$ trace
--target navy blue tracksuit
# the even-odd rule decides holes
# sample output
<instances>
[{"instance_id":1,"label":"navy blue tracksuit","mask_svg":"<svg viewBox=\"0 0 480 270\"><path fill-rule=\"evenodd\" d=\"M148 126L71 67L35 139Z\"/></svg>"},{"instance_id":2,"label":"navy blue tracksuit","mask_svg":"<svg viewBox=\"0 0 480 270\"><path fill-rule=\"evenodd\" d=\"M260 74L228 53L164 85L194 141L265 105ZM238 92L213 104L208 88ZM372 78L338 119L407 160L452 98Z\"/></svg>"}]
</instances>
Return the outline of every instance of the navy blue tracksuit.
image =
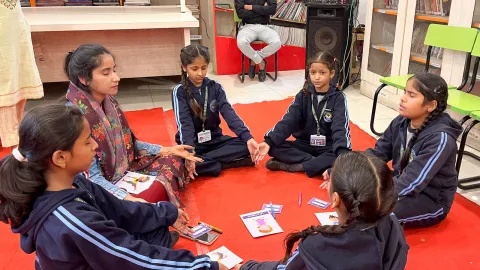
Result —
<instances>
[{"instance_id":1,"label":"navy blue tracksuit","mask_svg":"<svg viewBox=\"0 0 480 270\"><path fill-rule=\"evenodd\" d=\"M195 117L189 105L189 99L181 83L174 88L172 99L176 122L178 131L175 137L177 144L189 145L195 147L195 153L205 161L196 165L196 172L201 176L216 176L220 175L223 165L245 158L249 158L249 152L246 143L253 137L248 128L227 100L225 91L221 85L215 81L205 78L201 87L196 87L189 81L189 89L191 89L193 96L203 110L205 101L206 88L208 87L208 100L205 126L205 130L211 130L212 141L201 143L197 141L197 134L202 131L202 121L199 117ZM220 125L221 121L220 114L222 115L229 127L238 137L236 138L223 135Z\"/></svg>"},{"instance_id":2,"label":"navy blue tracksuit","mask_svg":"<svg viewBox=\"0 0 480 270\"><path fill-rule=\"evenodd\" d=\"M409 163L400 175L400 162L406 145L407 129L410 124L410 120L401 116L396 117L388 127L382 137L378 139L374 149L368 149L367 153L377 156L386 162L393 160L394 176L394 184L399 196L399 200L394 211L400 222L407 227L427 227L441 222L447 215L453 203L458 182L458 176L455 168L457 147L456 141L463 128L446 113L443 113L429 124L420 134L412 150Z\"/></svg>"},{"instance_id":3,"label":"navy blue tracksuit","mask_svg":"<svg viewBox=\"0 0 480 270\"><path fill-rule=\"evenodd\" d=\"M166 202L156 203L158 205L120 200L99 186L87 180L82 175L78 175L75 179L73 188L57 191L46 191L34 201L32 212L20 227L12 229L14 233L21 233L21 248L28 254L36 252L36 269L126 269L210 269L219 270L218 262L212 262L209 257L204 255L196 256L186 250L173 250L169 248L172 244L168 227L173 225L178 216L178 210L173 204Z\"/></svg>"},{"instance_id":4,"label":"navy blue tracksuit","mask_svg":"<svg viewBox=\"0 0 480 270\"><path fill-rule=\"evenodd\" d=\"M403 231L395 217L391 215L383 218L373 225L359 223L354 225L343 234L335 235L323 235L320 233L311 235L300 242L297 249L286 263L272 262L265 262L261 263L253 261L246 262L240 269L245 270L350 270L400 270L405 268L409 246L406 241Z\"/></svg>"},{"instance_id":5,"label":"navy blue tracksuit","mask_svg":"<svg viewBox=\"0 0 480 270\"><path fill-rule=\"evenodd\" d=\"M351 151L350 129L347 103L345 95L332 84L330 88L321 101L318 103L317 98L317 94L313 85L309 85L309 91L308 95L304 95L302 91L299 92L283 117L281 121L276 124L273 129L269 130L265 136L265 141L270 147L269 155L279 161L288 164L301 164L309 178L322 173L327 169L331 167L337 156L347 151ZM310 146L310 135L317 135L317 124L312 111L312 98L317 105L316 108L317 117L320 122L320 134L326 137L326 146ZM292 134L296 141L286 141ZM326 103L324 114L320 115L325 103Z\"/></svg>"}]
</instances>

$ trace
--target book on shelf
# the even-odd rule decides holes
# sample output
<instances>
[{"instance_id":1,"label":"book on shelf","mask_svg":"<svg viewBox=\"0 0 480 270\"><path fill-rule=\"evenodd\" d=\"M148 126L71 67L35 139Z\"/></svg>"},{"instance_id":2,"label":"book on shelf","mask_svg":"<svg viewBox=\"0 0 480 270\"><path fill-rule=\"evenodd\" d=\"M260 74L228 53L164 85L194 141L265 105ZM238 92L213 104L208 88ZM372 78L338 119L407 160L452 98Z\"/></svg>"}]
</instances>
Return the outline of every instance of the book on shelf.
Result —
<instances>
[{"instance_id":1,"label":"book on shelf","mask_svg":"<svg viewBox=\"0 0 480 270\"><path fill-rule=\"evenodd\" d=\"M151 5L150 0L125 0L124 5L125 6L149 6Z\"/></svg>"},{"instance_id":2,"label":"book on shelf","mask_svg":"<svg viewBox=\"0 0 480 270\"><path fill-rule=\"evenodd\" d=\"M93 0L93 5L98 6L119 6L120 4L119 0Z\"/></svg>"},{"instance_id":3,"label":"book on shelf","mask_svg":"<svg viewBox=\"0 0 480 270\"><path fill-rule=\"evenodd\" d=\"M449 16L450 11L451 3L452 0L417 0L416 7L416 13L421 14L431 15L442 16Z\"/></svg>"},{"instance_id":4,"label":"book on shelf","mask_svg":"<svg viewBox=\"0 0 480 270\"><path fill-rule=\"evenodd\" d=\"M274 18L293 21L304 22L306 21L307 8L303 2L298 2L294 0L280 0L277 4L277 10L276 14L271 17Z\"/></svg>"},{"instance_id":5,"label":"book on shelf","mask_svg":"<svg viewBox=\"0 0 480 270\"><path fill-rule=\"evenodd\" d=\"M417 53L421 54L425 56L425 59L428 50L428 46L424 45L424 43L427 31L430 24L426 22L415 22L412 37L411 48L411 52ZM443 48L433 47L432 50L431 57L439 59L442 59L444 50Z\"/></svg>"},{"instance_id":6,"label":"book on shelf","mask_svg":"<svg viewBox=\"0 0 480 270\"><path fill-rule=\"evenodd\" d=\"M420 63L411 62L409 66L408 74L414 74L423 73L425 69L425 65ZM432 74L440 75L441 70L437 68L430 68L429 71L429 73L434 73Z\"/></svg>"},{"instance_id":7,"label":"book on shelf","mask_svg":"<svg viewBox=\"0 0 480 270\"><path fill-rule=\"evenodd\" d=\"M93 4L94 3L90 0L91 1L85 0L68 0L65 2L65 6L92 6Z\"/></svg>"},{"instance_id":8,"label":"book on shelf","mask_svg":"<svg viewBox=\"0 0 480 270\"><path fill-rule=\"evenodd\" d=\"M400 0L384 0L385 8L390 9L396 9L394 10L398 9L398 4Z\"/></svg>"},{"instance_id":9,"label":"book on shelf","mask_svg":"<svg viewBox=\"0 0 480 270\"><path fill-rule=\"evenodd\" d=\"M45 6L64 6L65 2L64 0L37 0L36 2L36 6L40 6L38 7Z\"/></svg>"},{"instance_id":10,"label":"book on shelf","mask_svg":"<svg viewBox=\"0 0 480 270\"><path fill-rule=\"evenodd\" d=\"M275 25L273 25L273 29L279 34L280 38L281 41L283 45L287 45L301 47L306 47L306 30L301 28L290 27L286 27Z\"/></svg>"},{"instance_id":11,"label":"book on shelf","mask_svg":"<svg viewBox=\"0 0 480 270\"><path fill-rule=\"evenodd\" d=\"M21 7L31 7L30 1L28 0L22 0L20 1Z\"/></svg>"}]
</instances>

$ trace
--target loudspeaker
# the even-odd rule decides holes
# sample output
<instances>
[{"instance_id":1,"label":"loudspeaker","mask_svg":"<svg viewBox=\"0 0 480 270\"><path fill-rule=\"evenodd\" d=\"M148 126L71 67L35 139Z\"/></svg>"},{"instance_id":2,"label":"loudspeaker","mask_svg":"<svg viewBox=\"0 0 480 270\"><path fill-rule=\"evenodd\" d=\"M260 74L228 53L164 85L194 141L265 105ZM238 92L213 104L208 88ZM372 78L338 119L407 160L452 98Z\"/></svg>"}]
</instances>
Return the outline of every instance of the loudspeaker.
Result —
<instances>
[{"instance_id":1,"label":"loudspeaker","mask_svg":"<svg viewBox=\"0 0 480 270\"><path fill-rule=\"evenodd\" d=\"M348 85L348 77L347 75L349 63L349 55L351 40L352 22L349 23L349 18L353 11L350 5L312 5L307 5L306 48L306 64L311 57L315 56L318 52L325 51L332 53L335 58L339 61L340 69L336 71L337 75L334 82L341 86L343 83L345 89ZM308 75L308 69L305 73L306 79ZM346 69L342 70L344 64Z\"/></svg>"}]
</instances>

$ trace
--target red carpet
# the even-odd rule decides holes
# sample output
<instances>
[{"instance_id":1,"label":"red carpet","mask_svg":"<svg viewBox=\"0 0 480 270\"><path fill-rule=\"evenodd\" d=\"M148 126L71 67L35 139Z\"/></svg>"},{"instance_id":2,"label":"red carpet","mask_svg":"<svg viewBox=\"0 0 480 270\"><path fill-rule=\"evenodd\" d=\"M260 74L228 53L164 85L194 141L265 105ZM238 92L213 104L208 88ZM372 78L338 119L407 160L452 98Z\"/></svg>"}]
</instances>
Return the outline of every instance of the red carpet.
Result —
<instances>
[{"instance_id":1,"label":"red carpet","mask_svg":"<svg viewBox=\"0 0 480 270\"><path fill-rule=\"evenodd\" d=\"M225 233L210 247L199 245L182 238L177 247L190 249L194 252L204 253L224 245L245 260L251 259L262 260L277 260L283 257L283 239L289 231L302 229L318 222L313 213L323 210L309 206L305 203L313 196L323 199L328 199L327 193L319 188L320 180L307 178L304 174L290 174L279 172L270 172L264 168L265 161L256 168L227 170L218 178L203 178L190 184L183 195L187 205L187 210L193 221L201 220L223 229ZM408 260L407 269L480 269L480 257L477 244L480 240L480 210L478 206L458 195L448 217L441 225L421 230L410 230L406 232L408 242L411 247ZM167 145L171 145L176 128L172 111L163 112L160 108L146 111L130 112L126 114L133 128L140 140ZM285 112L291 100L287 100L234 106L237 112L249 126L257 140L261 141L264 132L275 124ZM277 221L286 233L253 239L239 218L240 214L258 210L263 204L270 201L284 205L283 212L277 216ZM19 238L11 233L9 227L1 223L0 228L0 269L33 269L34 256L26 256L19 248ZM351 125L352 144L355 150L363 150L374 145L375 139L355 126ZM303 191L303 203L301 207L297 206L299 191ZM224 125L225 133L230 134L228 128Z\"/></svg>"}]
</instances>

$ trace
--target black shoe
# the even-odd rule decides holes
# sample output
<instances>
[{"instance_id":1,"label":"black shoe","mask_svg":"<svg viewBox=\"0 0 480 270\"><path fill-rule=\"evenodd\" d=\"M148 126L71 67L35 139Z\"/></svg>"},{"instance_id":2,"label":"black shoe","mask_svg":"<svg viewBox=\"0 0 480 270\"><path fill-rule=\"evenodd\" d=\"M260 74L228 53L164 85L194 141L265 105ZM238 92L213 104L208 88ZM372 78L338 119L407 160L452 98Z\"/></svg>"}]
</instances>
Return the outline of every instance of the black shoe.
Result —
<instances>
[{"instance_id":1,"label":"black shoe","mask_svg":"<svg viewBox=\"0 0 480 270\"><path fill-rule=\"evenodd\" d=\"M248 71L248 75L250 79L253 79L255 77L256 65L251 65L251 61L250 64Z\"/></svg>"},{"instance_id":2,"label":"black shoe","mask_svg":"<svg viewBox=\"0 0 480 270\"><path fill-rule=\"evenodd\" d=\"M288 171L288 165L273 158L272 158L268 160L266 164L266 168L272 171Z\"/></svg>"},{"instance_id":3,"label":"black shoe","mask_svg":"<svg viewBox=\"0 0 480 270\"><path fill-rule=\"evenodd\" d=\"M265 63L264 69L259 69L258 78L260 82L265 82L266 78L266 74L267 62L266 60L263 60Z\"/></svg>"},{"instance_id":4,"label":"black shoe","mask_svg":"<svg viewBox=\"0 0 480 270\"><path fill-rule=\"evenodd\" d=\"M303 172L304 170L302 164L293 164L289 165L279 161L273 158L272 158L266 162L266 168L272 171L277 171L296 172Z\"/></svg>"},{"instance_id":5,"label":"black shoe","mask_svg":"<svg viewBox=\"0 0 480 270\"><path fill-rule=\"evenodd\" d=\"M249 157L245 158L239 159L229 163L224 163L223 165L223 169L233 168L246 167L251 167L255 166L255 163L250 159L252 158Z\"/></svg>"},{"instance_id":6,"label":"black shoe","mask_svg":"<svg viewBox=\"0 0 480 270\"><path fill-rule=\"evenodd\" d=\"M171 243L171 244L170 248L174 248L173 247L178 241L180 236L178 232L174 231L170 231Z\"/></svg>"}]
</instances>

